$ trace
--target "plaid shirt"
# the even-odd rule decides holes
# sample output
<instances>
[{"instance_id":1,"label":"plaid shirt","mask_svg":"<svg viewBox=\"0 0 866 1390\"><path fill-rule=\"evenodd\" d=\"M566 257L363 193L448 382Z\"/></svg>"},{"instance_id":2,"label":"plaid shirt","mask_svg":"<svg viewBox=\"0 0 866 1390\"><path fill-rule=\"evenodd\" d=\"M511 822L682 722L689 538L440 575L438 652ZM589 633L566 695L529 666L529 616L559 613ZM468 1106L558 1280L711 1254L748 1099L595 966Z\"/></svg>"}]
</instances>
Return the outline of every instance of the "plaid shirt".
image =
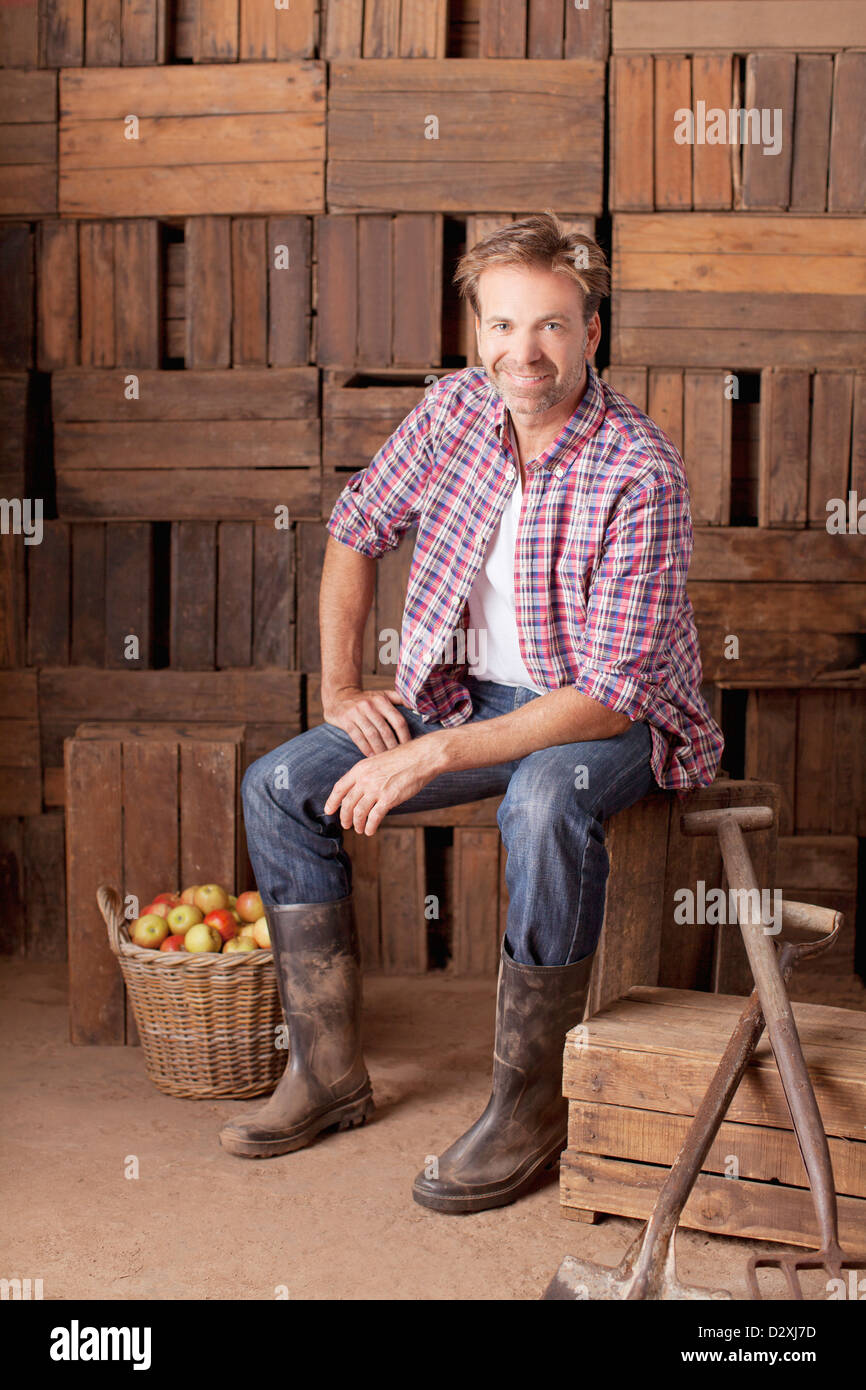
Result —
<instances>
[{"instance_id":1,"label":"plaid shirt","mask_svg":"<svg viewBox=\"0 0 866 1390\"><path fill-rule=\"evenodd\" d=\"M658 426L589 368L586 392L554 443L529 464L515 551L515 604L521 656L538 685L550 691L568 684L607 707L651 725L653 774L660 787L681 790L713 782L725 740L702 696L699 646L686 581L693 543L687 481L681 456ZM503 510L516 483L518 463L509 443L506 406L481 367L450 373L429 390L365 468L350 476L326 524L331 537L374 559L397 547L406 529L418 529L405 601L395 687L407 705L426 720L456 727L472 715L472 702L465 684L469 595Z\"/></svg>"}]
</instances>

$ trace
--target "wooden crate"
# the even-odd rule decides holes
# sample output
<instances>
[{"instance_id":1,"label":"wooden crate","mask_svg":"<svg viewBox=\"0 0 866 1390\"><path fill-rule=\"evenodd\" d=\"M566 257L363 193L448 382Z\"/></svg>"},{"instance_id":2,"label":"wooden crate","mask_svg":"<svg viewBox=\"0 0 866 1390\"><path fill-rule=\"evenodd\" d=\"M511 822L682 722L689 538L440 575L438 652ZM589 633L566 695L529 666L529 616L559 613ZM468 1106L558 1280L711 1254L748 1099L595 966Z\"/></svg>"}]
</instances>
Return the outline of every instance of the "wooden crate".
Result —
<instances>
[{"instance_id":1,"label":"wooden crate","mask_svg":"<svg viewBox=\"0 0 866 1390\"><path fill-rule=\"evenodd\" d=\"M117 69L67 69L60 76L59 210L67 215L104 217L177 216L229 213L311 213L324 209L324 64L313 60L284 63L148 67ZM124 137L124 122L130 112L140 121L138 138Z\"/></svg>"},{"instance_id":2,"label":"wooden crate","mask_svg":"<svg viewBox=\"0 0 866 1390\"><path fill-rule=\"evenodd\" d=\"M354 58L445 58L448 12L447 0L322 0L326 18L323 27L323 56L331 60Z\"/></svg>"},{"instance_id":3,"label":"wooden crate","mask_svg":"<svg viewBox=\"0 0 866 1390\"><path fill-rule=\"evenodd\" d=\"M245 733L244 726L92 723L83 723L65 743L66 823L66 875L68 914L70 1041L80 1044L133 1042L134 1021L125 1001L123 981L96 900L96 887L105 880L118 888L132 916L157 893L202 882L220 882L228 888L240 888L245 869L245 848L240 819L240 795Z\"/></svg>"},{"instance_id":4,"label":"wooden crate","mask_svg":"<svg viewBox=\"0 0 866 1390\"><path fill-rule=\"evenodd\" d=\"M655 214L624 213L614 216L611 360L623 365L651 363L658 367L715 367L730 362L745 370L760 370L768 365L849 370L866 364L866 219L700 212Z\"/></svg>"},{"instance_id":5,"label":"wooden crate","mask_svg":"<svg viewBox=\"0 0 866 1390\"><path fill-rule=\"evenodd\" d=\"M41 36L41 65L48 67L75 67L84 65L109 68L127 65L166 63L170 58L166 0L138 0L135 5L124 5L112 13L93 5L88 10L75 0L47 0L39 5Z\"/></svg>"},{"instance_id":6,"label":"wooden crate","mask_svg":"<svg viewBox=\"0 0 866 1390\"><path fill-rule=\"evenodd\" d=\"M764 51L745 55L745 84L741 83L738 53L616 53L611 61L610 88L610 206L617 211L655 211L731 209L847 213L866 212L866 174L856 138L864 120L866 52L804 53ZM730 137L729 111L781 112L770 133L780 141L775 153L765 154L762 144ZM703 115L721 111L725 114L724 142L707 141ZM697 123L690 140L681 114L690 110Z\"/></svg>"},{"instance_id":7,"label":"wooden crate","mask_svg":"<svg viewBox=\"0 0 866 1390\"><path fill-rule=\"evenodd\" d=\"M57 118L57 75L51 72L27 71L6 67L0 73L0 208L0 217L41 217L56 211L58 206Z\"/></svg>"},{"instance_id":8,"label":"wooden crate","mask_svg":"<svg viewBox=\"0 0 866 1390\"><path fill-rule=\"evenodd\" d=\"M569 1101L569 1140L560 1165L562 1214L579 1220L603 1211L638 1218L648 1217L743 1007L743 998L678 989L636 987L592 1016L566 1038L563 1090ZM766 1035L758 1045L679 1221L687 1227L727 1235L815 1246L818 1242L817 1220L778 1072ZM866 1214L866 1013L818 1005L794 1004L794 1013L828 1138L837 1192L842 1243L860 1248Z\"/></svg>"},{"instance_id":9,"label":"wooden crate","mask_svg":"<svg viewBox=\"0 0 866 1390\"><path fill-rule=\"evenodd\" d=\"M542 206L566 206L587 214L602 212L603 89L604 63L589 59L542 61L419 59L409 64L395 59L332 62L329 73L327 198L329 211L494 211L506 207L531 212Z\"/></svg>"},{"instance_id":10,"label":"wooden crate","mask_svg":"<svg viewBox=\"0 0 866 1390\"><path fill-rule=\"evenodd\" d=\"M52 384L58 512L61 518L132 520L274 519L279 507L288 508L290 518L319 516L319 427L315 369L251 369L243 371L138 372L139 398L127 400L126 373L73 371L55 373Z\"/></svg>"}]
</instances>

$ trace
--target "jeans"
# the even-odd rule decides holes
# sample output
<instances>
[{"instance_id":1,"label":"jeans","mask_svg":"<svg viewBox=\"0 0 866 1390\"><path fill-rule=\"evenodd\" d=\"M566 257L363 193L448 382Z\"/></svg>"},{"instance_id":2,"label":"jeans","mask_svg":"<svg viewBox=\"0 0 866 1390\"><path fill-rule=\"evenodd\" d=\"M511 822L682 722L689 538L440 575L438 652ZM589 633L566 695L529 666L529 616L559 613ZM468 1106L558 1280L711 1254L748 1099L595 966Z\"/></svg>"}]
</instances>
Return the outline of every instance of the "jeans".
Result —
<instances>
[{"instance_id":1,"label":"jeans","mask_svg":"<svg viewBox=\"0 0 866 1390\"><path fill-rule=\"evenodd\" d=\"M648 724L634 721L622 734L608 739L555 745L498 765L441 774L390 813L397 814L446 807L494 796L503 797L496 818L507 854L506 879L509 896L506 942L513 959L522 964L555 966L575 963L595 951L602 926L609 864L602 821L657 788L650 766L651 738ZM265 905L332 902L352 892L352 863L343 848L339 810L326 816L322 809L335 782L365 756L345 731L324 723L290 739L250 765L243 778L242 795L248 848L258 887ZM470 675L465 681L473 702L472 722L506 714L539 696L531 689L476 679ZM414 738L441 729L406 707L398 706Z\"/></svg>"}]
</instances>

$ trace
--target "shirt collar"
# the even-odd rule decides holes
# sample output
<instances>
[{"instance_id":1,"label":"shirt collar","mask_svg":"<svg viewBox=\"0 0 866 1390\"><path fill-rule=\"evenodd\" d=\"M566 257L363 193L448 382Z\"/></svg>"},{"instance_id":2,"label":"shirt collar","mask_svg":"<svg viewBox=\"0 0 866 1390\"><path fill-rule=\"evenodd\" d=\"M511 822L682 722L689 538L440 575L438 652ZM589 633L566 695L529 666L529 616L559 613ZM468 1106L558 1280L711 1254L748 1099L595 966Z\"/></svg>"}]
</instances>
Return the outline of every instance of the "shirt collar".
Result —
<instances>
[{"instance_id":1,"label":"shirt collar","mask_svg":"<svg viewBox=\"0 0 866 1390\"><path fill-rule=\"evenodd\" d=\"M557 438L538 458L531 460L525 467L531 473L544 469L548 473L556 467L565 472L574 460L578 447L597 432L605 416L606 408L601 384L597 373L591 364L587 363L587 382L583 396ZM497 438L501 448L507 435L508 412L504 400L491 386L494 396L493 420Z\"/></svg>"}]
</instances>

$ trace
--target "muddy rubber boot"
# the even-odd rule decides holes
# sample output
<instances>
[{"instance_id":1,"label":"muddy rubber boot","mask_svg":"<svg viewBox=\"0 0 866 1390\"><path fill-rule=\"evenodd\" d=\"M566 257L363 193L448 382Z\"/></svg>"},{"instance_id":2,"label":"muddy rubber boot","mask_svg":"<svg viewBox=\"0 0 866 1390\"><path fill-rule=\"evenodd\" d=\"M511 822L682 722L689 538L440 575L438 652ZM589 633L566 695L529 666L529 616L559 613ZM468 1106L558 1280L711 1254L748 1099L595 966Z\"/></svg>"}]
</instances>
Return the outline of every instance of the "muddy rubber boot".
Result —
<instances>
[{"instance_id":1,"label":"muddy rubber boot","mask_svg":"<svg viewBox=\"0 0 866 1390\"><path fill-rule=\"evenodd\" d=\"M361 974L352 893L328 904L265 905L280 996L288 1030L289 1062L278 1086L262 1108L230 1119L219 1135L222 1146L235 1155L252 1158L279 1155L305 1147L323 1130L348 1128L363 1124L373 1111L372 1089L361 1051Z\"/></svg>"},{"instance_id":2,"label":"muddy rubber boot","mask_svg":"<svg viewBox=\"0 0 866 1390\"><path fill-rule=\"evenodd\" d=\"M438 1177L429 1177L423 1172L416 1177L412 1190L415 1202L443 1213L469 1213L507 1205L531 1190L557 1164L567 1141L567 1103L562 1094L563 1053L567 1031L582 1021L592 967L592 955L568 966L542 967L516 963L509 954L503 938L500 960L492 1093L482 1116L438 1158Z\"/></svg>"}]
</instances>

